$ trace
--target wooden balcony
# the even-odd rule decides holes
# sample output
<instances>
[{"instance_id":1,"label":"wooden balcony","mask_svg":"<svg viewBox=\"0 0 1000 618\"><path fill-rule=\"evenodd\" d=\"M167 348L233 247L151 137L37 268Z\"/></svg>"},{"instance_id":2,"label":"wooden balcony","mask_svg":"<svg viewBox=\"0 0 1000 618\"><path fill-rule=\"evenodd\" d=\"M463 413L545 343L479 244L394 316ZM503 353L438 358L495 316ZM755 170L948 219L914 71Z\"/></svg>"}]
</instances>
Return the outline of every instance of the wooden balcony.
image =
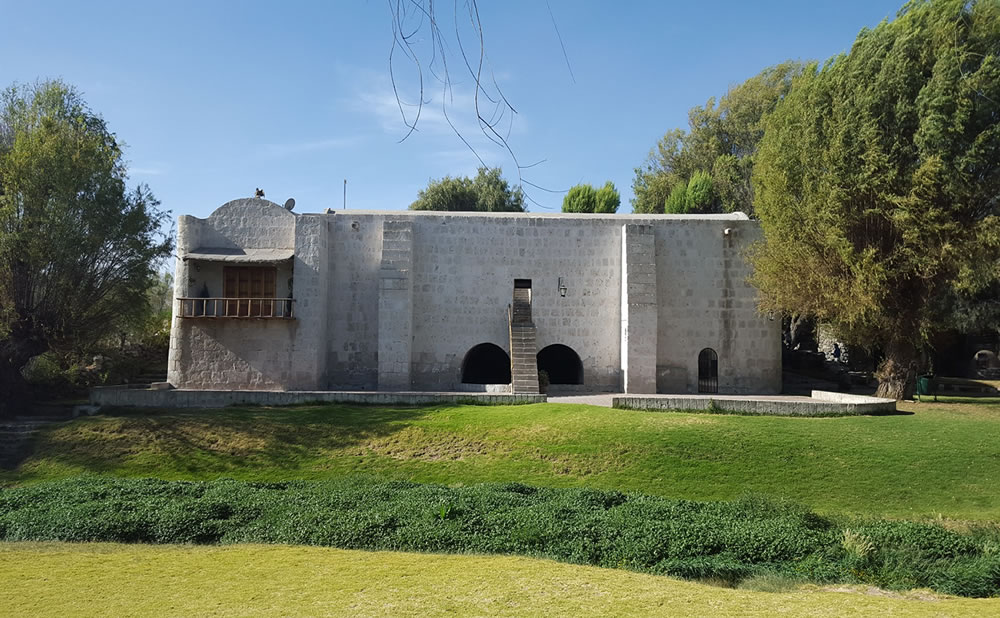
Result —
<instances>
[{"instance_id":1,"label":"wooden balcony","mask_svg":"<svg viewBox=\"0 0 1000 618\"><path fill-rule=\"evenodd\" d=\"M176 298L180 304L177 315L183 319L294 319L293 312L294 299L288 298Z\"/></svg>"}]
</instances>

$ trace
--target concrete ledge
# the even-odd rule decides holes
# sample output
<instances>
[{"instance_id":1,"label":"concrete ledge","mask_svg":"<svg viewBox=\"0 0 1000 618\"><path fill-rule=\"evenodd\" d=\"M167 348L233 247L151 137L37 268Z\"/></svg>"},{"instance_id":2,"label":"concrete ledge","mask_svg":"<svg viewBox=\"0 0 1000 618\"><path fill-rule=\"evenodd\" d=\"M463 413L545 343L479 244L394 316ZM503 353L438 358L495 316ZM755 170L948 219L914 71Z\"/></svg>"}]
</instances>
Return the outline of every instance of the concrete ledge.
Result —
<instances>
[{"instance_id":1,"label":"concrete ledge","mask_svg":"<svg viewBox=\"0 0 1000 618\"><path fill-rule=\"evenodd\" d=\"M446 403L454 404L503 405L542 403L547 400L545 395L498 393L347 391L278 391L192 390L188 389L158 390L132 389L112 386L91 388L90 401L92 405L101 406L155 408L218 408L234 405L252 405L277 406L319 402L386 405L426 405Z\"/></svg>"},{"instance_id":2,"label":"concrete ledge","mask_svg":"<svg viewBox=\"0 0 1000 618\"><path fill-rule=\"evenodd\" d=\"M813 391L811 397L787 396L670 395L622 395L613 398L612 407L622 409L661 411L684 411L754 415L798 416L821 417L892 413L896 411L896 400L821 391Z\"/></svg>"},{"instance_id":3,"label":"concrete ledge","mask_svg":"<svg viewBox=\"0 0 1000 618\"><path fill-rule=\"evenodd\" d=\"M509 394L511 390L511 384L479 384L461 383L457 385L457 390L461 392L501 394Z\"/></svg>"}]
</instances>

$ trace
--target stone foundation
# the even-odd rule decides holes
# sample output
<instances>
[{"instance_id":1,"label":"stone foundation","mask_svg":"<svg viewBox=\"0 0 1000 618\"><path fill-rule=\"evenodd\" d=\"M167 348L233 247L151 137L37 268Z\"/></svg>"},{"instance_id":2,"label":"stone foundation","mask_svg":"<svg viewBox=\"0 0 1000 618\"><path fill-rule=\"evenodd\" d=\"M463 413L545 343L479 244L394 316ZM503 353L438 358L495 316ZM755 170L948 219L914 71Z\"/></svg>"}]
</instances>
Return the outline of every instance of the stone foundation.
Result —
<instances>
[{"instance_id":1,"label":"stone foundation","mask_svg":"<svg viewBox=\"0 0 1000 618\"><path fill-rule=\"evenodd\" d=\"M90 390L90 400L93 405L115 407L166 408L220 408L233 405L283 406L309 403L391 405L471 404L486 405L507 405L537 403L545 403L546 395L471 392L463 393L346 391L282 391L188 390L184 389L166 390L149 390L118 387L97 387Z\"/></svg>"}]
</instances>

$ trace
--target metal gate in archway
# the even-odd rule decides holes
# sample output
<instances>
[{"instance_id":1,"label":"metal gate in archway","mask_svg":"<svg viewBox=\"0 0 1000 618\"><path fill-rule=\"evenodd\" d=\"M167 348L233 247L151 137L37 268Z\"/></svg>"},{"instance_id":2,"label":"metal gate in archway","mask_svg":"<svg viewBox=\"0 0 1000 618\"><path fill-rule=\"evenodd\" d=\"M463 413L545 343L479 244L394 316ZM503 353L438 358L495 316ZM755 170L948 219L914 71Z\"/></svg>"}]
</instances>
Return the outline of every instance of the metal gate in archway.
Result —
<instances>
[{"instance_id":1,"label":"metal gate in archway","mask_svg":"<svg viewBox=\"0 0 1000 618\"><path fill-rule=\"evenodd\" d=\"M710 348L705 348L699 353L698 362L698 393L718 393L718 357L716 352Z\"/></svg>"}]
</instances>

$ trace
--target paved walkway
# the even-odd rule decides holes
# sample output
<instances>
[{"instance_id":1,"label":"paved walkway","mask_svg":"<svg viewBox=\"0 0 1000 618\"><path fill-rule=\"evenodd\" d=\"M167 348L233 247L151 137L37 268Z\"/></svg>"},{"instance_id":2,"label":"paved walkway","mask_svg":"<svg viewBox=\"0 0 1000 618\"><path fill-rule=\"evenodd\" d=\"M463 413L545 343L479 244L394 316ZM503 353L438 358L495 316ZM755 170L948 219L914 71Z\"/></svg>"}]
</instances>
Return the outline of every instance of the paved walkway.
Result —
<instances>
[{"instance_id":1,"label":"paved walkway","mask_svg":"<svg viewBox=\"0 0 1000 618\"><path fill-rule=\"evenodd\" d=\"M616 396L621 396L621 394L613 393L596 393L592 394L585 394L563 395L548 396L548 403L564 403L583 404L607 407L612 407L612 399Z\"/></svg>"},{"instance_id":2,"label":"paved walkway","mask_svg":"<svg viewBox=\"0 0 1000 618\"><path fill-rule=\"evenodd\" d=\"M548 398L549 403L572 403L611 407L614 399L619 398L619 404L622 408L643 410L708 411L745 414L822 416L889 413L897 411L895 400L819 391L814 393L817 397L809 397L798 395L729 395L707 394L621 394L603 393L556 395Z\"/></svg>"},{"instance_id":3,"label":"paved walkway","mask_svg":"<svg viewBox=\"0 0 1000 618\"><path fill-rule=\"evenodd\" d=\"M626 396L648 398L706 400L711 399L717 401L757 401L780 402L805 402L816 401L807 396L793 395L729 395L707 394L657 394L627 395L623 393L592 393L590 394L556 395L548 396L548 403L572 403L611 407L613 398Z\"/></svg>"}]
</instances>

